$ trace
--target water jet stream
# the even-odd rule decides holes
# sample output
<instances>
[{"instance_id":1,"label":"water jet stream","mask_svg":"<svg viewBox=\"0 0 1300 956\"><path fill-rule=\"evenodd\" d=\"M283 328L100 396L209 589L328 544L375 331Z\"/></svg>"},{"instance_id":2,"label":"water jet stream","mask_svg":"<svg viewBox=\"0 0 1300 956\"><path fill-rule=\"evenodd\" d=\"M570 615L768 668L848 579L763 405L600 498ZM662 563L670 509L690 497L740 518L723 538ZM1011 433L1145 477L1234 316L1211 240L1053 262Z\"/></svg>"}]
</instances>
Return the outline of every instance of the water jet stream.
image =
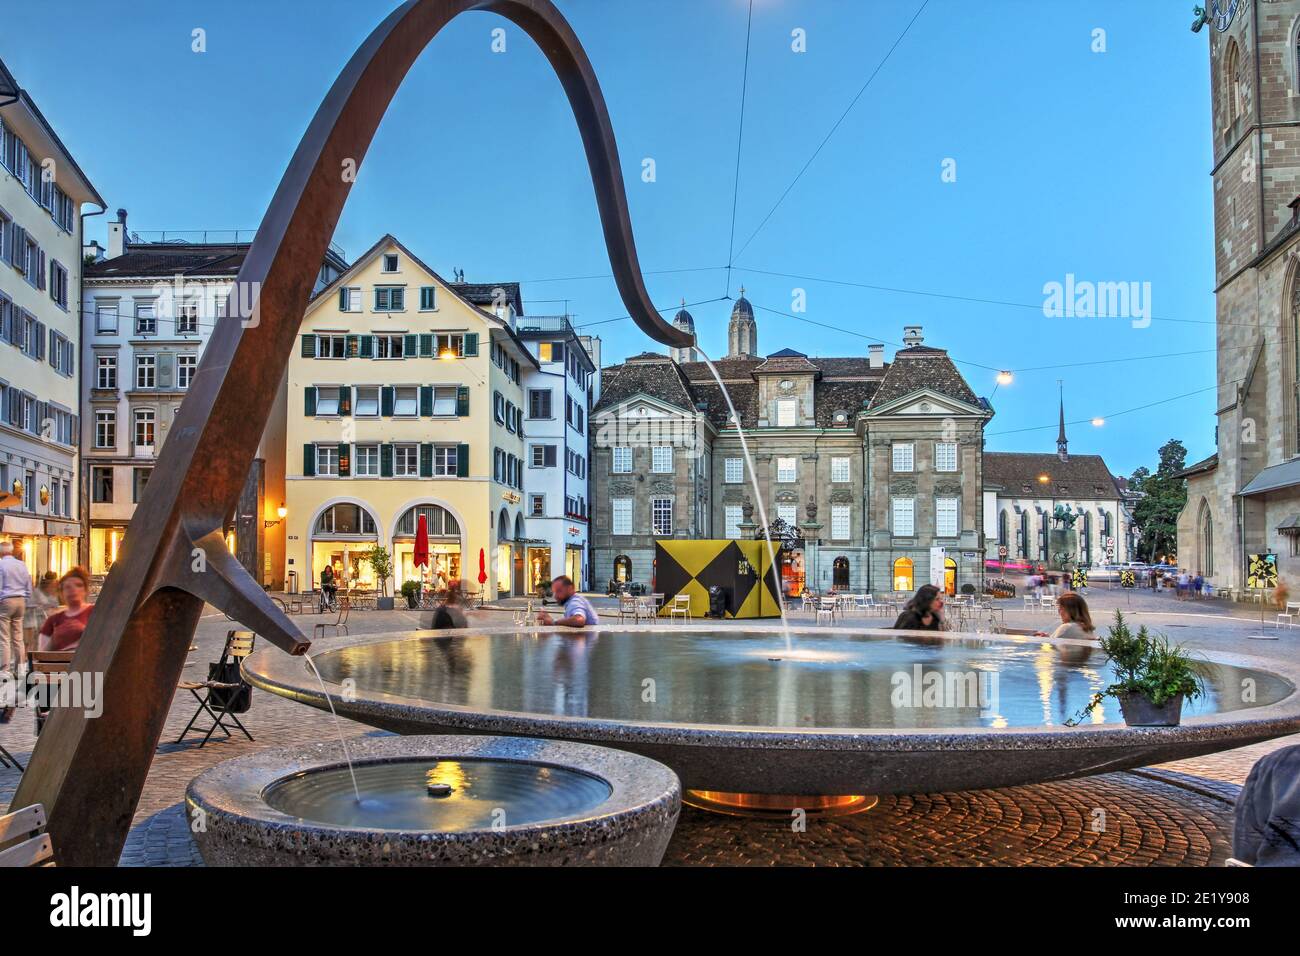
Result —
<instances>
[{"instance_id":1,"label":"water jet stream","mask_svg":"<svg viewBox=\"0 0 1300 956\"><path fill-rule=\"evenodd\" d=\"M303 655L304 659L316 677L334 720L345 760L347 764L357 804L362 802L360 796L354 768L349 754L340 720L335 710L330 696L327 691L322 677L310 655Z\"/></svg>"},{"instance_id":2,"label":"water jet stream","mask_svg":"<svg viewBox=\"0 0 1300 956\"><path fill-rule=\"evenodd\" d=\"M772 573L776 585L775 590L787 652L793 648L792 639L784 599L780 570L770 536L769 525L766 510L759 487L752 457L750 453L741 419L723 382L714 364L709 358L697 345L695 349L717 383L725 401L738 434L756 504L762 524L762 533L766 544ZM762 586L762 577L760 573L760 586Z\"/></svg>"}]
</instances>

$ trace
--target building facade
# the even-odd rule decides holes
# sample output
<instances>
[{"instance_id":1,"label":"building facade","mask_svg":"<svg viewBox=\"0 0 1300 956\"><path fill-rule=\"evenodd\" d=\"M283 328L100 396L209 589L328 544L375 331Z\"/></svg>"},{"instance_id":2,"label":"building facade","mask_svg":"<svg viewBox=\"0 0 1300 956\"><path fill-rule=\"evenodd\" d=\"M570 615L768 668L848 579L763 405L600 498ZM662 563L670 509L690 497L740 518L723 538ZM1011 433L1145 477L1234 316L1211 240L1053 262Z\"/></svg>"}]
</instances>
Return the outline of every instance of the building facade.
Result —
<instances>
[{"instance_id":1,"label":"building facade","mask_svg":"<svg viewBox=\"0 0 1300 956\"><path fill-rule=\"evenodd\" d=\"M1062 404L1056 454L983 452L986 531L991 559L1000 558L1013 565L1050 565L1050 531L1056 526L1054 516L1059 506L1072 516L1077 545L1069 563L1080 567L1129 562L1134 541L1132 520L1126 495L1099 455L1071 455L1066 436Z\"/></svg>"},{"instance_id":2,"label":"building facade","mask_svg":"<svg viewBox=\"0 0 1300 956\"><path fill-rule=\"evenodd\" d=\"M49 570L59 575L77 562L81 546L79 382L82 372L78 310L82 277L82 205L104 203L32 99L0 61L0 356L0 539L11 541L35 578Z\"/></svg>"},{"instance_id":3,"label":"building facade","mask_svg":"<svg viewBox=\"0 0 1300 956\"><path fill-rule=\"evenodd\" d=\"M1215 227L1217 391L1214 455L1183 470L1189 497L1178 522L1178 562L1220 587L1243 587L1249 554L1276 553L1280 577L1294 589L1300 582L1300 368L1297 358L1300 318L1300 2L1296 0L1242 0L1226 30L1207 29L1211 86L1212 185Z\"/></svg>"},{"instance_id":4,"label":"building facade","mask_svg":"<svg viewBox=\"0 0 1300 956\"><path fill-rule=\"evenodd\" d=\"M932 580L954 590L965 584L982 585L984 550L981 456L983 427L993 414L988 404L973 393L944 350L925 345L920 327L909 326L892 362L885 362L883 345L871 345L867 357L811 357L790 349L756 357L758 327L750 304L742 296L735 304L729 325L729 355L715 363L754 460L752 478L730 406L706 364L646 353L604 370L601 396L595 411L594 475L601 492L596 501L593 558L596 579L652 582L656 538L751 538L761 533L763 519L786 543L781 570L785 594L797 597L805 588L873 591L908 590Z\"/></svg>"},{"instance_id":5,"label":"building facade","mask_svg":"<svg viewBox=\"0 0 1300 956\"><path fill-rule=\"evenodd\" d=\"M250 242L218 242L215 235L195 236L192 242L179 233L160 241L144 241L128 232L126 210L118 210L116 220L109 223L108 250L88 247L82 303L82 421L83 470L89 519L87 565L93 575L104 575L117 559L134 513L217 322L226 321L227 303ZM285 531L277 511L285 502L285 397L281 388L237 508L226 526L227 543L253 578L274 589L282 588L285 563ZM318 290L347 268L340 249L330 248L317 281Z\"/></svg>"},{"instance_id":6,"label":"building facade","mask_svg":"<svg viewBox=\"0 0 1300 956\"><path fill-rule=\"evenodd\" d=\"M591 459L589 421L598 378L597 365L582 338L576 334L567 316L517 316L516 329L537 362L524 368L526 446L524 483L526 537L525 554L528 593L537 593L557 575L569 575L581 589L588 588L590 499L588 484Z\"/></svg>"},{"instance_id":7,"label":"building facade","mask_svg":"<svg viewBox=\"0 0 1300 956\"><path fill-rule=\"evenodd\" d=\"M425 581L458 579L477 591L481 557L488 598L526 592L527 533L524 512L525 441L524 370L537 371L539 365L514 328L522 308L517 283L478 285L446 282L390 235L386 236L312 299L288 373L286 574L299 589L318 586L321 569L330 564L344 581L367 587L380 584L360 554L377 544L390 550L394 566L392 586L422 577L413 561L419 518L424 515L431 548Z\"/></svg>"}]
</instances>

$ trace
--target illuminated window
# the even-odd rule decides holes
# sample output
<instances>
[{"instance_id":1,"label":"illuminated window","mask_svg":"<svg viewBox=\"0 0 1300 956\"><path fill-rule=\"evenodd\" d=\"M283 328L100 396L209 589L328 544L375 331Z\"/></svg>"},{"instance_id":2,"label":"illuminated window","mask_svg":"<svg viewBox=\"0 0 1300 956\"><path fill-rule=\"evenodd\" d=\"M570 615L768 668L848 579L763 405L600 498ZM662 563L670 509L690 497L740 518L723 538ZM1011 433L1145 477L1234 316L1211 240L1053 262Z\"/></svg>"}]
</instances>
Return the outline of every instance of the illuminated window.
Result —
<instances>
[{"instance_id":1,"label":"illuminated window","mask_svg":"<svg viewBox=\"0 0 1300 956\"><path fill-rule=\"evenodd\" d=\"M914 584L914 562L908 558L899 558L893 562L893 590L900 592L909 592L913 590Z\"/></svg>"}]
</instances>

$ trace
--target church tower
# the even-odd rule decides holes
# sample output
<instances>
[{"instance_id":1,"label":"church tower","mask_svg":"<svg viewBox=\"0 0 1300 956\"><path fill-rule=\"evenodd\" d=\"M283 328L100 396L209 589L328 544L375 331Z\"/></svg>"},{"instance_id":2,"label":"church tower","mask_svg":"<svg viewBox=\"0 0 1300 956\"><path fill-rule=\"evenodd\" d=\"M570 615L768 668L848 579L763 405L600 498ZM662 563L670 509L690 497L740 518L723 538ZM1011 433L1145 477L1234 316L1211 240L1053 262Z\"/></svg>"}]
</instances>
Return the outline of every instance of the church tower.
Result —
<instances>
[{"instance_id":1,"label":"church tower","mask_svg":"<svg viewBox=\"0 0 1300 956\"><path fill-rule=\"evenodd\" d=\"M682 307L674 317L673 326L678 329L689 333L692 339L692 345L685 347L673 347L670 351L670 355L673 361L680 363L694 362L699 360L697 349L694 347L695 339L695 324L692 316L685 308L685 300L682 298Z\"/></svg>"},{"instance_id":2,"label":"church tower","mask_svg":"<svg viewBox=\"0 0 1300 956\"><path fill-rule=\"evenodd\" d=\"M757 343L757 326L752 306L744 296L744 288L740 287L740 295L733 307L728 330L728 349L727 358L737 358L754 359L758 358Z\"/></svg>"},{"instance_id":3,"label":"church tower","mask_svg":"<svg viewBox=\"0 0 1300 956\"><path fill-rule=\"evenodd\" d=\"M1063 405L1063 387L1057 386L1061 389L1059 399L1060 404L1059 413L1059 427L1057 443L1058 457L1063 462L1068 461L1068 443L1066 435Z\"/></svg>"}]
</instances>

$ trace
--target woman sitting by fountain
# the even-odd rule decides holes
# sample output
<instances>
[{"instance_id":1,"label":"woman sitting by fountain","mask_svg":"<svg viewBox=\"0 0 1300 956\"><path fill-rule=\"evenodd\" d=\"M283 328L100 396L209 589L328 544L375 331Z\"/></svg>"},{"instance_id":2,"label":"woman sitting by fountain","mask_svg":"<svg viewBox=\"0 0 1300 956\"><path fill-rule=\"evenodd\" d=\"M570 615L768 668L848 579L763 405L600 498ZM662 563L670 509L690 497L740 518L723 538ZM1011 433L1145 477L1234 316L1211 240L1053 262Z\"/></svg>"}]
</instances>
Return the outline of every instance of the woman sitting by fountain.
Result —
<instances>
[{"instance_id":1,"label":"woman sitting by fountain","mask_svg":"<svg viewBox=\"0 0 1300 956\"><path fill-rule=\"evenodd\" d=\"M908 601L894 623L893 629L916 630L946 630L947 626L943 616L944 596L938 587L932 584L926 584L918 588L913 598Z\"/></svg>"},{"instance_id":2,"label":"woman sitting by fountain","mask_svg":"<svg viewBox=\"0 0 1300 956\"><path fill-rule=\"evenodd\" d=\"M432 615L429 625L431 629L462 629L468 627L468 620L461 606L463 602L462 582L457 579L447 582L445 598Z\"/></svg>"},{"instance_id":3,"label":"woman sitting by fountain","mask_svg":"<svg viewBox=\"0 0 1300 956\"><path fill-rule=\"evenodd\" d=\"M85 569L79 566L67 572L60 581L60 591L64 608L46 618L39 632L39 651L76 651L94 605L87 602L89 587L89 576Z\"/></svg>"},{"instance_id":4,"label":"woman sitting by fountain","mask_svg":"<svg viewBox=\"0 0 1300 956\"><path fill-rule=\"evenodd\" d=\"M1057 602L1058 612L1062 623L1051 633L1050 638L1069 638L1085 640L1097 640L1095 630L1086 601L1083 597L1074 592L1066 592L1059 597ZM1044 631L1035 631L1034 636L1042 637L1049 636Z\"/></svg>"}]
</instances>

